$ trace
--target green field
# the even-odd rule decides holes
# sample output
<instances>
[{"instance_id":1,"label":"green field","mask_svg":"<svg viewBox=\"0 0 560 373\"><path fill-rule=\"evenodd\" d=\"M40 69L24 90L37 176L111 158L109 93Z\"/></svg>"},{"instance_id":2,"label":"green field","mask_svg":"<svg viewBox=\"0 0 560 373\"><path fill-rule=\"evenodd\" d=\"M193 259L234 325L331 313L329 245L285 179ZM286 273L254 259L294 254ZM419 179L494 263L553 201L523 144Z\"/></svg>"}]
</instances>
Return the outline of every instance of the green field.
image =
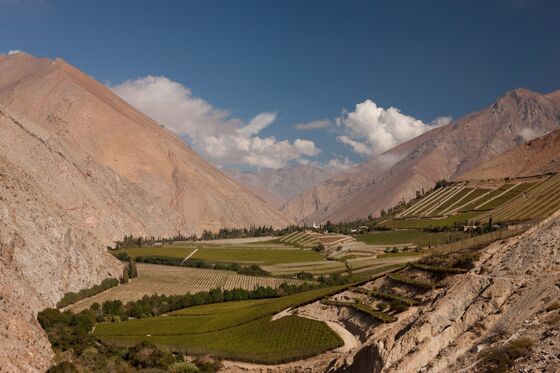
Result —
<instances>
[{"instance_id":1,"label":"green field","mask_svg":"<svg viewBox=\"0 0 560 373\"><path fill-rule=\"evenodd\" d=\"M271 322L271 316L289 307L293 307L317 300L340 291L347 286L330 287L273 299L242 301L192 307L174 312L165 317L157 317L114 323L101 323L96 326L94 334L101 339L118 344L130 345L146 340L168 348L193 354L210 354L225 358L266 363L278 363L312 356L343 345L343 340L324 323L295 316L288 316Z\"/></svg>"},{"instance_id":2,"label":"green field","mask_svg":"<svg viewBox=\"0 0 560 373\"><path fill-rule=\"evenodd\" d=\"M457 223L461 223L466 222L476 217L480 212L470 212L468 213L463 213L440 219L430 219L426 218L422 219L400 219L390 220L380 223L380 226L382 226L393 229L421 229L428 228L447 227L452 226Z\"/></svg>"},{"instance_id":3,"label":"green field","mask_svg":"<svg viewBox=\"0 0 560 373\"><path fill-rule=\"evenodd\" d=\"M411 243L419 247L426 247L430 244L432 246L455 241L469 236L469 234L464 232L428 232L420 230L406 230L404 231L385 231L373 232L356 236L357 240L361 241L369 245L394 245Z\"/></svg>"},{"instance_id":4,"label":"green field","mask_svg":"<svg viewBox=\"0 0 560 373\"><path fill-rule=\"evenodd\" d=\"M233 247L214 247L208 245L204 246L174 246L129 248L124 250L130 257L145 256L152 256L174 258L184 258L188 256L196 249L199 250L188 260L200 260L215 263L230 263L251 264L268 265L282 263L307 262L324 260L324 257L320 253L310 250L288 249L276 249Z\"/></svg>"}]
</instances>

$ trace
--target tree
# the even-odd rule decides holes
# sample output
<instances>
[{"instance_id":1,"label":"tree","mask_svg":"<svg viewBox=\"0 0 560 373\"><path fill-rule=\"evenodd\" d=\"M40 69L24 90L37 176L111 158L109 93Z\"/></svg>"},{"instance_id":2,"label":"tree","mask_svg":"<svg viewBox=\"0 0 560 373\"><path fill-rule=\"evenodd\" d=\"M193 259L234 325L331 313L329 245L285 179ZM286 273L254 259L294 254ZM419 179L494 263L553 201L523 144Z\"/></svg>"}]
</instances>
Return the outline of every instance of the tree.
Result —
<instances>
[{"instance_id":1,"label":"tree","mask_svg":"<svg viewBox=\"0 0 560 373\"><path fill-rule=\"evenodd\" d=\"M133 258L129 258L128 269L128 275L129 279L135 278L138 276L136 264L132 259Z\"/></svg>"}]
</instances>

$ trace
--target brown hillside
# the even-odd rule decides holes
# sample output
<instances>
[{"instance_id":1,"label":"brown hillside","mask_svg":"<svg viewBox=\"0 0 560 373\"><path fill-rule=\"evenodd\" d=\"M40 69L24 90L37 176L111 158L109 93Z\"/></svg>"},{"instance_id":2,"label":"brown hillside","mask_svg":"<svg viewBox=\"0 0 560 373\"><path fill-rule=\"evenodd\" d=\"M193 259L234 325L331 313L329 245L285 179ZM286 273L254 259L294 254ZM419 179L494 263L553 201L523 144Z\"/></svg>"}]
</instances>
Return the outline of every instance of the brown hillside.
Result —
<instances>
[{"instance_id":1,"label":"brown hillside","mask_svg":"<svg viewBox=\"0 0 560 373\"><path fill-rule=\"evenodd\" d=\"M521 145L484 163L478 167L460 176L458 180L476 180L511 177L522 177L560 171L560 131L554 131L554 132Z\"/></svg>"},{"instance_id":2,"label":"brown hillside","mask_svg":"<svg viewBox=\"0 0 560 373\"><path fill-rule=\"evenodd\" d=\"M37 59L21 52L10 56L0 56L0 225L0 318L4 337L0 339L0 366L2 371L44 371L50 362L51 350L46 337L34 318L35 311L55 304L65 292L78 290L98 283L108 276L118 277L122 272L121 264L104 251L105 246L127 234L160 236L178 233L195 233L224 226L236 227L264 224L280 227L291 223L284 215L243 189L200 158L178 138L116 96L107 88L61 60Z\"/></svg>"}]
</instances>

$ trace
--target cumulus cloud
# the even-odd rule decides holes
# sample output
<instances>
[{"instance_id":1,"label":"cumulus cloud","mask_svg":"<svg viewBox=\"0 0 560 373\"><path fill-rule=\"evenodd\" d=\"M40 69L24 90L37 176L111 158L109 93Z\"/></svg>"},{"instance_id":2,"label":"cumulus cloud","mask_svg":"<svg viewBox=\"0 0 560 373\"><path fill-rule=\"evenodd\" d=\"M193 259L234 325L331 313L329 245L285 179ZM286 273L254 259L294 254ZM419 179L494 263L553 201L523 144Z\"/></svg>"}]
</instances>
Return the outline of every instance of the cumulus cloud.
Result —
<instances>
[{"instance_id":1,"label":"cumulus cloud","mask_svg":"<svg viewBox=\"0 0 560 373\"><path fill-rule=\"evenodd\" d=\"M431 124L427 124L410 116L401 113L399 109L392 107L386 109L378 106L372 100L367 100L362 103L357 104L355 110L351 112L345 113L337 119L337 125L341 127L345 134L337 137L338 141L352 147L353 151L364 156L373 156L382 153L427 131L437 126L448 124L452 118L446 117L438 117Z\"/></svg>"},{"instance_id":2,"label":"cumulus cloud","mask_svg":"<svg viewBox=\"0 0 560 373\"><path fill-rule=\"evenodd\" d=\"M345 135L337 136L337 140L342 143L343 143L352 147L353 151L361 155L366 156L371 156L373 153L373 149L368 145L358 141L356 141Z\"/></svg>"},{"instance_id":3,"label":"cumulus cloud","mask_svg":"<svg viewBox=\"0 0 560 373\"><path fill-rule=\"evenodd\" d=\"M347 157L338 157L331 159L325 164L324 168L331 170L345 170L350 168L354 166L354 163Z\"/></svg>"},{"instance_id":4,"label":"cumulus cloud","mask_svg":"<svg viewBox=\"0 0 560 373\"><path fill-rule=\"evenodd\" d=\"M19 53L24 53L20 50L9 50L8 53L8 55L11 55Z\"/></svg>"},{"instance_id":5,"label":"cumulus cloud","mask_svg":"<svg viewBox=\"0 0 560 373\"><path fill-rule=\"evenodd\" d=\"M294 129L295 128L299 130L310 130L321 129L326 128L332 125L332 121L328 119L324 119L320 120L317 120L305 123L298 123L294 125Z\"/></svg>"},{"instance_id":6,"label":"cumulus cloud","mask_svg":"<svg viewBox=\"0 0 560 373\"><path fill-rule=\"evenodd\" d=\"M111 87L114 92L153 119L180 135L186 135L192 142L194 147L215 163L236 163L268 168L282 168L290 162L299 160L306 156L316 156L321 152L312 141L300 139L291 142L287 140L277 140L274 136L264 137L259 136L260 132L276 120L276 113L260 113L247 123L237 118L232 117L229 111L215 108L203 99L194 96L189 88L162 76L148 76L128 81Z\"/></svg>"}]
</instances>

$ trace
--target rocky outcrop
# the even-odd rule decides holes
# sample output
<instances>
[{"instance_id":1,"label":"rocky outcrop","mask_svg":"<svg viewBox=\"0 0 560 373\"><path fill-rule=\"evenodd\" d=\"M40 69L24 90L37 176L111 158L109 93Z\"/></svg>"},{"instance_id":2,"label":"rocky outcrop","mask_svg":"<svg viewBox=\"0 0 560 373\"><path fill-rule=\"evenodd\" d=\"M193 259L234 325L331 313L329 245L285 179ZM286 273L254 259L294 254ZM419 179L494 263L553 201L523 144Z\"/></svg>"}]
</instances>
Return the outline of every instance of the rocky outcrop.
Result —
<instances>
[{"instance_id":1,"label":"rocky outcrop","mask_svg":"<svg viewBox=\"0 0 560 373\"><path fill-rule=\"evenodd\" d=\"M480 260L475 269L466 274L447 278L443 288L430 293L430 301L401 314L396 323L372 326L370 334L359 352L351 359L341 359L332 365L331 372L407 372L428 371L433 372L464 371L477 371L477 364L480 360L479 352L529 334L537 343L537 350L545 347L543 342L550 333L549 326L538 320L546 317L545 306L560 296L560 289L555 284L560 277L560 215L558 214L546 222L518 237L495 243L484 249ZM560 363L553 354L545 363L550 367ZM365 361L374 362L368 370L360 370Z\"/></svg>"}]
</instances>

